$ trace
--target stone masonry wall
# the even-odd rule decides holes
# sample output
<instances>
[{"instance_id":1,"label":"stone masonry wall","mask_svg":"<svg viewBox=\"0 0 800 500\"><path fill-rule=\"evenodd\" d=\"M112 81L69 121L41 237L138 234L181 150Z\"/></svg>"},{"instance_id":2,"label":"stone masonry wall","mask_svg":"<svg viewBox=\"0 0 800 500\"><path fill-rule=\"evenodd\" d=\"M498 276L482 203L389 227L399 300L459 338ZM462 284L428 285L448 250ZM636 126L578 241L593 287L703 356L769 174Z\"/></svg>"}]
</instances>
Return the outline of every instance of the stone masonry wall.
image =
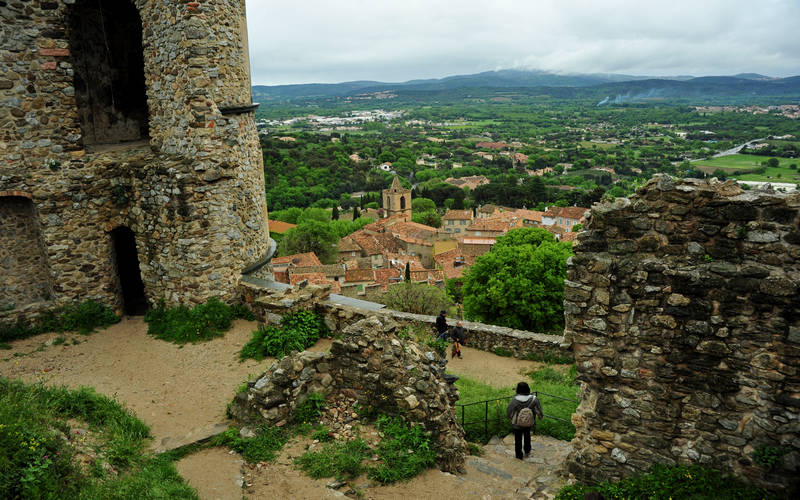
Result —
<instances>
[{"instance_id":1,"label":"stone masonry wall","mask_svg":"<svg viewBox=\"0 0 800 500\"><path fill-rule=\"evenodd\" d=\"M716 184L658 176L631 198L595 206L585 230L579 234L569 266L565 292L566 326L565 339L572 343L582 386L582 402L573 418L577 431L567 468L581 480L592 482L644 472L654 463L677 464L702 463L734 473L769 488L797 488L800 463L800 378L800 194L786 195L755 191L743 192L734 183ZM751 452L763 446L781 447L786 453L780 467L770 472L753 462Z\"/></svg>"},{"instance_id":2,"label":"stone masonry wall","mask_svg":"<svg viewBox=\"0 0 800 500\"><path fill-rule=\"evenodd\" d=\"M385 415L403 415L409 422L421 424L432 434L437 452L437 464L443 471L456 472L464 467L467 448L463 431L458 423L454 405L458 398L457 389L440 378L442 360L435 352L411 341L397 339L399 325L373 317L353 324L343 331L342 338L334 341L329 353L304 352L288 356L270 366L268 370L248 385L247 391L236 396L230 410L235 419L244 423L265 423L269 425L285 425L298 405L304 401L311 391L327 396L341 394L357 400L360 405L373 407Z\"/></svg>"},{"instance_id":3,"label":"stone masonry wall","mask_svg":"<svg viewBox=\"0 0 800 500\"><path fill-rule=\"evenodd\" d=\"M226 300L233 299L242 269L265 256L269 240L262 160L251 104L243 0L196 1L140 0L133 2L141 21L147 117L148 143L125 143L87 146L81 131L82 104L76 101L74 62L92 60L71 52L72 12L90 0L62 0L50 2L4 2L0 12L3 28L0 67L0 191L20 191L31 197L39 220L55 305L88 298L119 306L122 301L112 255L111 230L123 224L134 231L146 296L151 301L198 303L216 294ZM77 47L89 45L88 33Z\"/></svg>"},{"instance_id":4,"label":"stone masonry wall","mask_svg":"<svg viewBox=\"0 0 800 500\"><path fill-rule=\"evenodd\" d=\"M47 300L52 293L40 235L40 228L31 202L28 198L20 196L4 196L0 192L0 311L5 311L30 304Z\"/></svg>"}]
</instances>

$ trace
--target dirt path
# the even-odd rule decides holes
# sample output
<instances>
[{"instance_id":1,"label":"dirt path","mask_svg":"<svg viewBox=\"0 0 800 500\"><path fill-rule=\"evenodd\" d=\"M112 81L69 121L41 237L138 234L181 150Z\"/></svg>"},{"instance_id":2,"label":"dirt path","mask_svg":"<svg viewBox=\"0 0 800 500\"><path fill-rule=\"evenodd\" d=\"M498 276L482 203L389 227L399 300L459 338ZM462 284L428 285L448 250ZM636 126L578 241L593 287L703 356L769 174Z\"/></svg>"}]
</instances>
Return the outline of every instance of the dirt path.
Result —
<instances>
[{"instance_id":1,"label":"dirt path","mask_svg":"<svg viewBox=\"0 0 800 500\"><path fill-rule=\"evenodd\" d=\"M256 323L239 320L224 337L203 343L179 346L146 336L146 325L141 318L125 318L119 323L89 336L66 334L64 343L57 345L59 334L46 334L12 343L12 350L0 352L0 376L74 387L91 386L101 393L115 398L131 409L152 428L154 449L192 440L226 425L225 407L232 399L238 386L250 376L256 377L272 360L239 362L238 353L256 327ZM502 459L494 457L490 466L473 457L467 467L467 476L454 476L432 469L406 484L377 488L364 478L351 483L369 498L506 498L496 495L498 491L514 491L499 488L500 478L508 479L509 472L494 474ZM335 490L325 487L330 480L312 480L293 468L292 461L306 449L308 442L300 440L286 446L278 462L248 469L245 478L249 498L322 498L342 496L349 487ZM241 498L241 457L223 450L208 450L185 458L177 464L182 475L197 489L202 499ZM538 363L507 358L465 347L462 359L452 359L448 365L448 372L478 380L496 387L512 387L527 372L539 367ZM329 350L331 340L322 340L311 349L321 351ZM518 466L511 457L511 466Z\"/></svg>"},{"instance_id":2,"label":"dirt path","mask_svg":"<svg viewBox=\"0 0 800 500\"><path fill-rule=\"evenodd\" d=\"M546 365L536 362L523 360L507 357L501 357L491 353L466 347L462 348L462 358L449 358L446 372L476 380L496 388L513 387L524 378L525 374Z\"/></svg>"},{"instance_id":3,"label":"dirt path","mask_svg":"<svg viewBox=\"0 0 800 500\"><path fill-rule=\"evenodd\" d=\"M103 331L87 336L67 334L65 344L47 346L43 350L14 358L13 354L33 351L43 344L52 343L59 335L46 334L13 343L12 351L0 351L0 356L11 358L0 362L0 374L7 377L75 387L91 386L101 393L115 398L133 410L151 428L156 448L164 438L180 438L195 430L225 421L225 407L232 399L238 386L250 376L257 376L266 363L249 360L239 363L238 351L249 338L257 324L239 320L225 336L208 342L181 346L154 339L146 334L146 323L140 317L125 319ZM72 339L81 342L73 346Z\"/></svg>"}]
</instances>

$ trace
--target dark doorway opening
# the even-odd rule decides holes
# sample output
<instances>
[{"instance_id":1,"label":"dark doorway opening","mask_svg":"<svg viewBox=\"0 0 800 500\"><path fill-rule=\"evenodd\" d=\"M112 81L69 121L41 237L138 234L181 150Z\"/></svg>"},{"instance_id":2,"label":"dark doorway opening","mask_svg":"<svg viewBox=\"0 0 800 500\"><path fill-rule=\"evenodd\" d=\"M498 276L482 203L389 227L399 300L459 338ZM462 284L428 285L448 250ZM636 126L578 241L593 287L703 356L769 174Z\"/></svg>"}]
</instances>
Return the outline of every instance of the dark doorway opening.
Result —
<instances>
[{"instance_id":1,"label":"dark doorway opening","mask_svg":"<svg viewBox=\"0 0 800 500\"><path fill-rule=\"evenodd\" d=\"M114 229L111 233L116 261L116 265L123 301L125 313L129 315L143 315L147 308L147 302L139 265L138 255L133 231L126 227L122 226Z\"/></svg>"},{"instance_id":2,"label":"dark doorway opening","mask_svg":"<svg viewBox=\"0 0 800 500\"><path fill-rule=\"evenodd\" d=\"M70 10L68 23L69 29L70 56L73 64L75 96L82 132L84 145L107 144L147 139L149 134L146 89L142 40L142 23L137 8L130 0L77 0Z\"/></svg>"}]
</instances>

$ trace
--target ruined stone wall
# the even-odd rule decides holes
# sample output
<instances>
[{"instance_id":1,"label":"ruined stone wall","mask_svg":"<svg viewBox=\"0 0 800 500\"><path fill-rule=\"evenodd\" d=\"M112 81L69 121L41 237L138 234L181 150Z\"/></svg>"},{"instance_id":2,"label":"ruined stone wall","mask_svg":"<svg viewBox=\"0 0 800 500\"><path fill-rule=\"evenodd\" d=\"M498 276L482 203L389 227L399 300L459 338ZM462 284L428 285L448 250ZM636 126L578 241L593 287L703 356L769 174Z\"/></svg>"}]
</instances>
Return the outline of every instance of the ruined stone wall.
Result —
<instances>
[{"instance_id":1,"label":"ruined stone wall","mask_svg":"<svg viewBox=\"0 0 800 500\"><path fill-rule=\"evenodd\" d=\"M101 145L82 134L81 117L92 111L76 99L76 64L90 64L93 58L71 50L88 45L87 39L75 44L74 9L86 7L88 0L49 2L5 2L0 10L3 35L0 57L0 190L15 190L30 194L38 215L56 304L89 298L120 306L121 299L109 231L120 225L129 227L135 234L145 291L149 301L164 299L169 303L200 302L213 295L233 299L241 270L265 256L269 241L262 158L251 105L244 17L244 0L177 2L165 0L138 0L133 3L140 16L147 114L146 144L121 142ZM104 71L101 63L78 74ZM117 141L131 137L114 133ZM128 129L123 116L118 126ZM102 119L115 121L113 113Z\"/></svg>"},{"instance_id":2,"label":"ruined stone wall","mask_svg":"<svg viewBox=\"0 0 800 500\"><path fill-rule=\"evenodd\" d=\"M38 302L48 300L52 292L40 235L40 229L31 200L23 196L6 196L10 193L0 192L0 311L6 311Z\"/></svg>"},{"instance_id":3,"label":"ruined stone wall","mask_svg":"<svg viewBox=\"0 0 800 500\"><path fill-rule=\"evenodd\" d=\"M800 451L800 379L800 196L740 190L734 183L716 184L658 176L631 198L593 207L591 218L574 245L565 288L566 340L572 343L582 387L582 402L573 418L577 431L567 469L580 479L593 482L646 471L654 463L677 464L704 463L772 488L797 486ZM781 447L786 453L781 467L771 472L753 462L751 452L763 446Z\"/></svg>"},{"instance_id":4,"label":"ruined stone wall","mask_svg":"<svg viewBox=\"0 0 800 500\"><path fill-rule=\"evenodd\" d=\"M334 340L329 353L304 352L288 356L273 364L253 382L249 382L247 391L237 395L231 407L231 413L239 422L285 426L297 408L312 391L327 396L342 394L357 401L362 406L375 408L382 414L394 416L401 415L411 422L421 424L432 434L437 454L437 464L443 471L456 472L463 468L467 449L464 433L457 421L454 403L459 399L457 389L440 378L442 360L434 351L411 341L397 339L399 325L373 317L355 323L343 331L340 339Z\"/></svg>"}]
</instances>

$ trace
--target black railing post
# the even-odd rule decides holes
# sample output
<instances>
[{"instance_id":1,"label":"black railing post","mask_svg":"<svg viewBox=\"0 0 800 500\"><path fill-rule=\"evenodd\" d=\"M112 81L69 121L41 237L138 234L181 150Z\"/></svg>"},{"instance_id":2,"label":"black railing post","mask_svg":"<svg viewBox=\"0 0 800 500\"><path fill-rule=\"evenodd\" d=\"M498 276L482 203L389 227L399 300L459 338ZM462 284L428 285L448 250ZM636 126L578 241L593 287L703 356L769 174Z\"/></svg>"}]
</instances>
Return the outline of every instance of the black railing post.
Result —
<instances>
[{"instance_id":1,"label":"black railing post","mask_svg":"<svg viewBox=\"0 0 800 500\"><path fill-rule=\"evenodd\" d=\"M489 403L488 399L485 403L485 417L484 421L485 427L484 437L485 439L487 435L488 437L488 401Z\"/></svg>"}]
</instances>

